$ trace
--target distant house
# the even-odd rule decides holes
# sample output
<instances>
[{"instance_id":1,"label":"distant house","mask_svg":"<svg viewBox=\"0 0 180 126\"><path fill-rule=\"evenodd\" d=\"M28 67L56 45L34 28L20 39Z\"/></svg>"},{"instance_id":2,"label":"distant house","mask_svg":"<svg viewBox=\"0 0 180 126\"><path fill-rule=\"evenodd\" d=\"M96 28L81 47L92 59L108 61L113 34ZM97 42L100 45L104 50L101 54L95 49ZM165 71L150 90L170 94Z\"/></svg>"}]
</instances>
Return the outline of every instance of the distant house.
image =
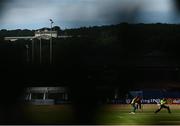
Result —
<instances>
[{"instance_id":1,"label":"distant house","mask_svg":"<svg viewBox=\"0 0 180 126\"><path fill-rule=\"evenodd\" d=\"M58 35L57 31L50 31L46 30L42 31L38 30L39 31L35 31L35 37L38 37L36 38L41 37L42 37L46 39L51 37L52 35L53 38L57 38L58 36Z\"/></svg>"}]
</instances>

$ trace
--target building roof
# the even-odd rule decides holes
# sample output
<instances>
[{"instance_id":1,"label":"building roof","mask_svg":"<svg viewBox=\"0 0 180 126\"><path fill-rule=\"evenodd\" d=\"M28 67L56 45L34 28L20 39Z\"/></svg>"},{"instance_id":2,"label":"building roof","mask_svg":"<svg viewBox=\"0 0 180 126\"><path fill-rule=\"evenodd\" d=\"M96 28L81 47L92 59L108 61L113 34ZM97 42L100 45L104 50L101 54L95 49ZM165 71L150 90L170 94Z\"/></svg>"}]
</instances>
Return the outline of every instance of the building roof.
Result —
<instances>
[{"instance_id":1,"label":"building roof","mask_svg":"<svg viewBox=\"0 0 180 126\"><path fill-rule=\"evenodd\" d=\"M46 92L53 93L62 93L66 91L67 89L64 87L30 87L28 88L27 88L26 92L37 93L42 93Z\"/></svg>"},{"instance_id":2,"label":"building roof","mask_svg":"<svg viewBox=\"0 0 180 126\"><path fill-rule=\"evenodd\" d=\"M35 31L35 34L43 33L41 34L46 33L46 34L49 33L53 33L57 34L57 31L50 31L46 30L42 31L37 30L39 31Z\"/></svg>"}]
</instances>

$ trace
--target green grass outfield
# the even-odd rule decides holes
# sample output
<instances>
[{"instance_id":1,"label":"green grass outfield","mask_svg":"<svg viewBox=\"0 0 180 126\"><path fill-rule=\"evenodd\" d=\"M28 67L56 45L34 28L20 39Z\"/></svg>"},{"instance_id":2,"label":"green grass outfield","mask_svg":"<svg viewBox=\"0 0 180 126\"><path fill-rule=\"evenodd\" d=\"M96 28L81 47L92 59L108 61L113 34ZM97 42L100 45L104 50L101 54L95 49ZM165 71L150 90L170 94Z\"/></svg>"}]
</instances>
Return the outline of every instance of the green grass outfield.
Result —
<instances>
[{"instance_id":1,"label":"green grass outfield","mask_svg":"<svg viewBox=\"0 0 180 126\"><path fill-rule=\"evenodd\" d=\"M25 106L24 109L23 114L24 112L24 119L28 122L26 123L37 124L73 124L74 120L75 122L74 117L75 117L73 109L71 105L27 105L29 106Z\"/></svg>"},{"instance_id":2,"label":"green grass outfield","mask_svg":"<svg viewBox=\"0 0 180 126\"><path fill-rule=\"evenodd\" d=\"M158 110L158 106L154 104L146 104L148 105L143 105L143 111L137 111L136 114L128 114L131 110L131 106L129 105L104 105L97 109L97 113L93 116L94 122L94 124L99 124L104 125L108 124L109 125L151 125L155 124L158 125L162 124L173 125L180 125L180 105L170 105L170 107L172 112L173 113L169 114L166 109L162 109L158 114L153 113L157 108ZM25 108L25 114L28 119L35 124L73 124L75 115L74 116L73 110L71 105L54 105L46 106L48 105L44 105L40 106L29 106Z\"/></svg>"},{"instance_id":3,"label":"green grass outfield","mask_svg":"<svg viewBox=\"0 0 180 126\"><path fill-rule=\"evenodd\" d=\"M172 125L176 124L174 125L180 124L180 105L169 105L171 109L172 113L170 114L168 113L166 109L162 109L159 113L155 114L154 112L157 108L158 110L158 106L154 104L146 104L148 105L143 105L143 111L138 110L136 113L137 114L129 114L129 113L131 110L131 106L129 105L107 105L101 108L101 109L97 115L96 117L97 119L97 124L106 124L129 125L152 125L154 124L159 125L163 124Z\"/></svg>"}]
</instances>

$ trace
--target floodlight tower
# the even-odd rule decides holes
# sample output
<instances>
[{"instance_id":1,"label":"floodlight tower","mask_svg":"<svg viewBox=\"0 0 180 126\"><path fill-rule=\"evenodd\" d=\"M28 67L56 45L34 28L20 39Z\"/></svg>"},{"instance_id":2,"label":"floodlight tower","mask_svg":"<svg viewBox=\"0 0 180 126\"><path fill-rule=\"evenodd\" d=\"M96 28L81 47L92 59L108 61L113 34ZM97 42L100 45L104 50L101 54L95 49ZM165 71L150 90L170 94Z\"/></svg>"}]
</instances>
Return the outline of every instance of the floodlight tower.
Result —
<instances>
[{"instance_id":1,"label":"floodlight tower","mask_svg":"<svg viewBox=\"0 0 180 126\"><path fill-rule=\"evenodd\" d=\"M54 23L52 19L48 19L50 20L51 29L51 33L50 44L50 64L52 64L52 24Z\"/></svg>"}]
</instances>

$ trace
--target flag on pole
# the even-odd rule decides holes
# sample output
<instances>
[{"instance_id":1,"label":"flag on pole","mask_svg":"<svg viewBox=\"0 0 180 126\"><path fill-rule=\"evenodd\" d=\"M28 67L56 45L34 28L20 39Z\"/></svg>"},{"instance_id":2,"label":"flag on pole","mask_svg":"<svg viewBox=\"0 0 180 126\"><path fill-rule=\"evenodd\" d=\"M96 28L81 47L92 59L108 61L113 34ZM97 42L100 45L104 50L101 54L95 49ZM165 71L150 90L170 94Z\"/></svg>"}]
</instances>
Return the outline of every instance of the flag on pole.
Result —
<instances>
[{"instance_id":1,"label":"flag on pole","mask_svg":"<svg viewBox=\"0 0 180 126\"><path fill-rule=\"evenodd\" d=\"M50 23L54 23L52 19L48 19L52 22Z\"/></svg>"}]
</instances>

